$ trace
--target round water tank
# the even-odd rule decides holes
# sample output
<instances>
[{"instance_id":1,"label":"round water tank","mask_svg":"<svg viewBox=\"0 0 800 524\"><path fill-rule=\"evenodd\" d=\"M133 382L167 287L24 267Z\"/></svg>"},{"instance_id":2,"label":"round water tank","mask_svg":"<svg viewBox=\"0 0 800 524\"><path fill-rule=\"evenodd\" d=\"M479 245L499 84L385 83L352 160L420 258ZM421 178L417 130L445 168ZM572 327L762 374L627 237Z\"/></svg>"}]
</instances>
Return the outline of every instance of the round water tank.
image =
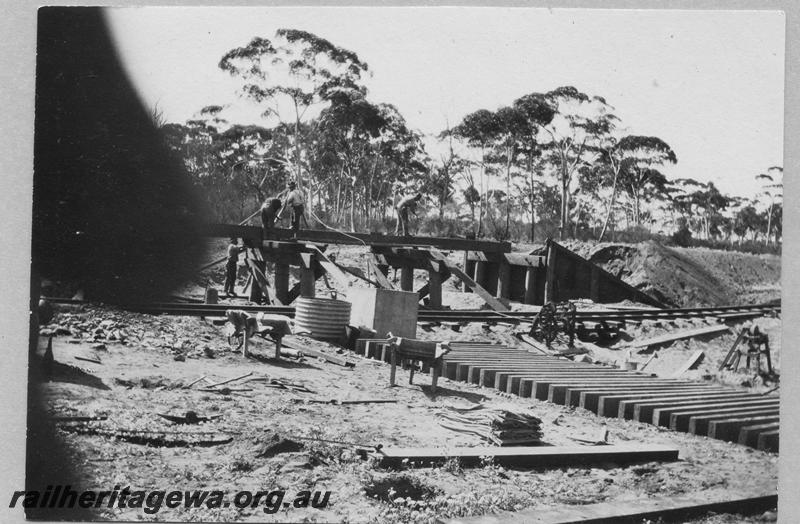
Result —
<instances>
[{"instance_id":1,"label":"round water tank","mask_svg":"<svg viewBox=\"0 0 800 524\"><path fill-rule=\"evenodd\" d=\"M295 318L296 332L310 332L312 337L322 340L341 340L345 334L345 329L350 319L351 303L345 301L322 298L298 298L295 303Z\"/></svg>"}]
</instances>

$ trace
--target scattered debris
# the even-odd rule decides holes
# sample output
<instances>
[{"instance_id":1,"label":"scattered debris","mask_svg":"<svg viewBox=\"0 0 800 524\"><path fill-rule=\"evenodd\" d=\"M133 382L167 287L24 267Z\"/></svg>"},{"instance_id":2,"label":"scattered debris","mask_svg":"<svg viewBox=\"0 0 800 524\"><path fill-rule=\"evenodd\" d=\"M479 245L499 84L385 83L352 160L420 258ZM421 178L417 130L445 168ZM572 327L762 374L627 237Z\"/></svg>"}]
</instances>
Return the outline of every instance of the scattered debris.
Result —
<instances>
[{"instance_id":1,"label":"scattered debris","mask_svg":"<svg viewBox=\"0 0 800 524\"><path fill-rule=\"evenodd\" d=\"M200 416L194 411L188 410L184 416L174 415L169 414L157 413L160 417L178 424L197 424L214 420L222 417L222 415L204 416Z\"/></svg>"},{"instance_id":2,"label":"scattered debris","mask_svg":"<svg viewBox=\"0 0 800 524\"><path fill-rule=\"evenodd\" d=\"M303 403L314 403L338 405L372 404L373 403L397 403L397 399L370 399L350 400L330 399L326 400L320 399L311 399L295 398L291 400L297 403L305 402Z\"/></svg>"},{"instance_id":3,"label":"scattered debris","mask_svg":"<svg viewBox=\"0 0 800 524\"><path fill-rule=\"evenodd\" d=\"M205 447L226 444L232 442L234 437L222 432L185 432L158 430L139 430L118 428L108 429L76 425L60 427L64 431L86 435L99 435L113 438L136 444L158 447L188 447L192 446Z\"/></svg>"}]
</instances>

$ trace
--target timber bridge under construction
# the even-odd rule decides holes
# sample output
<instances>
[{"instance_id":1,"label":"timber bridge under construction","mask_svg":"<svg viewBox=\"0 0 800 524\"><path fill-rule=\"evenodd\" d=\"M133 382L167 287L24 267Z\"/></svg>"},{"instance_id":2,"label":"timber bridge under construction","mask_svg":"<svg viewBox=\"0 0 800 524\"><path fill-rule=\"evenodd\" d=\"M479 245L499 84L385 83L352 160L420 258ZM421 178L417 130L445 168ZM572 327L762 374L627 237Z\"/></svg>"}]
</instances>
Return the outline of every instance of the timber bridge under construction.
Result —
<instances>
[{"instance_id":1,"label":"timber bridge under construction","mask_svg":"<svg viewBox=\"0 0 800 524\"><path fill-rule=\"evenodd\" d=\"M662 303L550 239L543 248L528 254L512 252L510 242L417 236L398 236L330 231L274 229L267 234L260 227L216 224L207 227L207 237L243 239L249 273L247 288L251 304L218 304L216 300L126 304L125 308L146 313L210 317L223 316L230 307L250 313L273 313L295 318L297 299L314 299L317 279L330 277L346 289L352 289L353 276L369 285L370 289L404 293L414 307L398 311L395 302L380 310L372 300L373 316L406 316L404 325L412 325L399 335L414 339L418 323L462 324L472 322L517 324L534 322L544 305L586 298L596 303L635 302L646 306L574 311L574 328L578 336L615 334L626 325L650 320L671 322L680 319L702 319L718 325L655 338L640 346L657 345L692 336L732 329L728 324L780 312L780 304L691 308L666 308ZM660 377L639 369L619 369L570 359L575 353L556 352L530 337L523 337L523 348L466 341L455 342L437 371L447 378L476 384L509 393L589 409L598 415L633 419L772 451L778 451L779 402L778 395L743 392L732 387L692 382L678 377ZM390 362L386 329L373 329L369 337L352 324L340 342L363 357ZM476 293L487 307L477 310L452 310L442 304L442 284L452 277L460 281L463 291ZM326 252L329 244L365 246L368 271L342 264ZM463 251L463 264L454 264L444 253ZM428 276L424 285L414 290L415 270ZM537 306L514 312L509 305L512 301ZM399 289L388 277L390 268L399 271ZM433 372L432 366L423 362L420 370Z\"/></svg>"}]
</instances>

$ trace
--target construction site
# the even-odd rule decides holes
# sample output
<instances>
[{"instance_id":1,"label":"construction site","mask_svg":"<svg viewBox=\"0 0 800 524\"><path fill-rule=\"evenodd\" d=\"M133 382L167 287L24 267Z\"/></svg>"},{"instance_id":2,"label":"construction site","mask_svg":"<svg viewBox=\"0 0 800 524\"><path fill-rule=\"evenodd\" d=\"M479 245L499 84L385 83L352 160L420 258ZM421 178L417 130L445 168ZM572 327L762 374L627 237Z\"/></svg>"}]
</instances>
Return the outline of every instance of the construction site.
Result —
<instances>
[{"instance_id":1,"label":"construction site","mask_svg":"<svg viewBox=\"0 0 800 524\"><path fill-rule=\"evenodd\" d=\"M791 434L782 393L783 105L784 13L631 10L464 8L97 8L52 6L36 10L35 108L30 239L8 243L7 255L25 267L7 280L26 287L11 322L24 328L28 348L9 343L8 388L12 415L3 424L24 434L24 483L8 474L10 514L18 519L69 521L430 523L726 523L792 522L778 478ZM731 115L747 107L746 125L731 125ZM728 41L748 50L722 53ZM11 223L15 233L27 235L27 224Z\"/></svg>"},{"instance_id":2,"label":"construction site","mask_svg":"<svg viewBox=\"0 0 800 524\"><path fill-rule=\"evenodd\" d=\"M207 259L194 280L168 302L104 306L85 299L48 297L41 303L53 316L40 320L39 355L43 393L54 433L65 443L74 484L156 486L165 480L195 488L236 489L331 490L331 502L325 509L285 507L270 515L260 508L160 509L159 520L395 522L574 522L619 521L758 522L775 518L779 432L780 317L778 257L659 248L686 265L703 256L707 270L733 264L752 275L739 289L727 289L721 272L703 282L717 291L762 298L759 304L705 304L695 307L658 300L554 241L519 252L508 243L447 238L349 234L317 230L274 230L268 239L260 227L217 225L207 227ZM224 274L219 262L229 236L241 239L244 249L234 297L217 293ZM93 517L129 520L142 516L138 509L97 510ZM687 293L704 294L696 275L688 274L682 285Z\"/></svg>"}]
</instances>

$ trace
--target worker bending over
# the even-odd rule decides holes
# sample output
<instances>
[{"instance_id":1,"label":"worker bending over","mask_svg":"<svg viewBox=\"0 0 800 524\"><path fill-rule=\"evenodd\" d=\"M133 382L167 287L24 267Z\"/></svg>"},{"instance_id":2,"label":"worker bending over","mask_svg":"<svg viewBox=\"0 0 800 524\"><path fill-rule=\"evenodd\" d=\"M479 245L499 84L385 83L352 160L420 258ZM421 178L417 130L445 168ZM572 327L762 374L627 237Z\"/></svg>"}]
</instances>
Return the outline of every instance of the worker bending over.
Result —
<instances>
[{"instance_id":1,"label":"worker bending over","mask_svg":"<svg viewBox=\"0 0 800 524\"><path fill-rule=\"evenodd\" d=\"M284 211L288 207L291 211L291 227L295 232L299 230L301 218L307 228L308 224L304 211L305 199L302 191L296 188L296 184L293 180L288 183L288 193L284 201L282 209L278 213L276 217L280 219Z\"/></svg>"},{"instance_id":2,"label":"worker bending over","mask_svg":"<svg viewBox=\"0 0 800 524\"><path fill-rule=\"evenodd\" d=\"M277 198L273 198L271 199L267 199L262 206L260 211L263 230L265 239L267 237L267 233L275 227L275 222L282 205L281 200Z\"/></svg>"},{"instance_id":3,"label":"worker bending over","mask_svg":"<svg viewBox=\"0 0 800 524\"><path fill-rule=\"evenodd\" d=\"M422 198L422 193L418 193L415 195L410 195L404 198L397 204L396 209L398 217L395 233L397 235L409 236L409 212L416 216L417 204Z\"/></svg>"}]
</instances>

